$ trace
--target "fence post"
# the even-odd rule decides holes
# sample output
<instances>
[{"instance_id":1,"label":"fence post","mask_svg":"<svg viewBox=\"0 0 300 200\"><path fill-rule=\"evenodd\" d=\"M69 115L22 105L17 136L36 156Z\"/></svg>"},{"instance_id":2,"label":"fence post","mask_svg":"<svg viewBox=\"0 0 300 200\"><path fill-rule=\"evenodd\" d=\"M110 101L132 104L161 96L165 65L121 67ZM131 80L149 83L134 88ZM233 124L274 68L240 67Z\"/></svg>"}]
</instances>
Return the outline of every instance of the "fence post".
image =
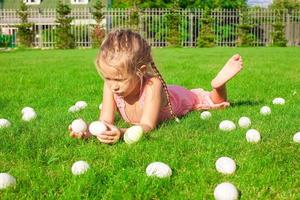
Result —
<instances>
[{"instance_id":1,"label":"fence post","mask_svg":"<svg viewBox=\"0 0 300 200\"><path fill-rule=\"evenodd\" d=\"M38 25L38 37L39 35L38 39L38 43L39 43L38 45L41 49L43 46L43 39L42 32L42 28L41 21ZM41 9L40 8L38 14L39 20L40 21L42 13Z\"/></svg>"},{"instance_id":2,"label":"fence post","mask_svg":"<svg viewBox=\"0 0 300 200\"><path fill-rule=\"evenodd\" d=\"M189 12L190 23L189 30L189 35L190 33L189 39L190 37L189 42L190 43L189 46L192 47L193 47L193 29L194 25L193 20L193 13L191 12Z\"/></svg>"}]
</instances>

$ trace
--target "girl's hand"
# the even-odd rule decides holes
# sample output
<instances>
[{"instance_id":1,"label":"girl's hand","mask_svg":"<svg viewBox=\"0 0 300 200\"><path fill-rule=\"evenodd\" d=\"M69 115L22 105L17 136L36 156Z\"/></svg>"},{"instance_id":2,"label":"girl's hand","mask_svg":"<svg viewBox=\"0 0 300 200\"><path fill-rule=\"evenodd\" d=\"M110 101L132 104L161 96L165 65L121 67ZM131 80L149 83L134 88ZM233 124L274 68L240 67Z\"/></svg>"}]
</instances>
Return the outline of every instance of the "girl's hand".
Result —
<instances>
[{"instance_id":1,"label":"girl's hand","mask_svg":"<svg viewBox=\"0 0 300 200\"><path fill-rule=\"evenodd\" d=\"M108 144L113 144L117 142L121 137L121 131L115 126L104 122L105 124L108 128L108 130L101 134L102 135L97 136L98 140L103 143Z\"/></svg>"},{"instance_id":2,"label":"girl's hand","mask_svg":"<svg viewBox=\"0 0 300 200\"><path fill-rule=\"evenodd\" d=\"M70 132L70 136L74 138L86 139L90 137L91 137L91 133L89 133L88 129L87 131L78 133L73 131L71 125L69 125L68 129Z\"/></svg>"}]
</instances>

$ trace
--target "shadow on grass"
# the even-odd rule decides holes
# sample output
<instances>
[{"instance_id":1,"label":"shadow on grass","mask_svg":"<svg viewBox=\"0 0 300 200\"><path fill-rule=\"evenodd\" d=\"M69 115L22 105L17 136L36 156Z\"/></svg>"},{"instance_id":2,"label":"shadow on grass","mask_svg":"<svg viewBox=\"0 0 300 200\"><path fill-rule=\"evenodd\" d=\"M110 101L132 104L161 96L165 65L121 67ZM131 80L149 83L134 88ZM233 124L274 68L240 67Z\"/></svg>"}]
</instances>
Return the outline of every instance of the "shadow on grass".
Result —
<instances>
[{"instance_id":1,"label":"shadow on grass","mask_svg":"<svg viewBox=\"0 0 300 200\"><path fill-rule=\"evenodd\" d=\"M244 100L246 101L242 101L230 102L230 106L233 107L248 106L255 106L263 103L263 101L259 100L261 101L256 101Z\"/></svg>"}]
</instances>

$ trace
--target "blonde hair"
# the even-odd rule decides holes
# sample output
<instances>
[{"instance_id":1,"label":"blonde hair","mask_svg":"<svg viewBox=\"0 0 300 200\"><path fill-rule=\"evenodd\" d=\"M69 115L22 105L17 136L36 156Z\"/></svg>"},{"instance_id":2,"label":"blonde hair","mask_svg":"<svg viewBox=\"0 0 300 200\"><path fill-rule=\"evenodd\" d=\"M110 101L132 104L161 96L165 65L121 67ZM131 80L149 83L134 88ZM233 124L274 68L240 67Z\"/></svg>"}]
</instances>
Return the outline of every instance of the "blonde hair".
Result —
<instances>
[{"instance_id":1,"label":"blonde hair","mask_svg":"<svg viewBox=\"0 0 300 200\"><path fill-rule=\"evenodd\" d=\"M140 34L133 32L130 30L121 30L123 29L110 32L104 40L100 48L101 50L97 56L96 63L98 70L100 70L100 61L108 66L118 69L122 66L129 73L136 73L140 71L140 66L141 68L144 64L147 68L145 76L153 77L154 76L158 77L162 84L167 97L168 106L171 115L178 121L178 119L174 113L171 105L169 91L168 91L166 83L162 77L153 60L151 53L151 47L146 40L142 38Z\"/></svg>"}]
</instances>

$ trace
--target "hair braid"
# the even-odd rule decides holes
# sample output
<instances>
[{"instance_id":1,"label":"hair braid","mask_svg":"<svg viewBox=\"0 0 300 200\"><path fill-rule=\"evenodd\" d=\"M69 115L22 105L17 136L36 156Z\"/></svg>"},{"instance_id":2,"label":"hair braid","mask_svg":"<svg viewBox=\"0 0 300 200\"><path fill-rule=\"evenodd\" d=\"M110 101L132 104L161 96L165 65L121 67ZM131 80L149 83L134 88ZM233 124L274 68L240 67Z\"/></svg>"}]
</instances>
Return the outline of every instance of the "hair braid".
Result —
<instances>
[{"instance_id":1,"label":"hair braid","mask_svg":"<svg viewBox=\"0 0 300 200\"><path fill-rule=\"evenodd\" d=\"M169 91L168 91L166 83L162 77L162 76L156 66L154 62L152 60L151 62L151 66L154 71L160 80L162 84L167 97L167 100L170 113L172 116L176 121L176 122L180 122L180 121L177 117L174 112L171 104Z\"/></svg>"}]
</instances>

